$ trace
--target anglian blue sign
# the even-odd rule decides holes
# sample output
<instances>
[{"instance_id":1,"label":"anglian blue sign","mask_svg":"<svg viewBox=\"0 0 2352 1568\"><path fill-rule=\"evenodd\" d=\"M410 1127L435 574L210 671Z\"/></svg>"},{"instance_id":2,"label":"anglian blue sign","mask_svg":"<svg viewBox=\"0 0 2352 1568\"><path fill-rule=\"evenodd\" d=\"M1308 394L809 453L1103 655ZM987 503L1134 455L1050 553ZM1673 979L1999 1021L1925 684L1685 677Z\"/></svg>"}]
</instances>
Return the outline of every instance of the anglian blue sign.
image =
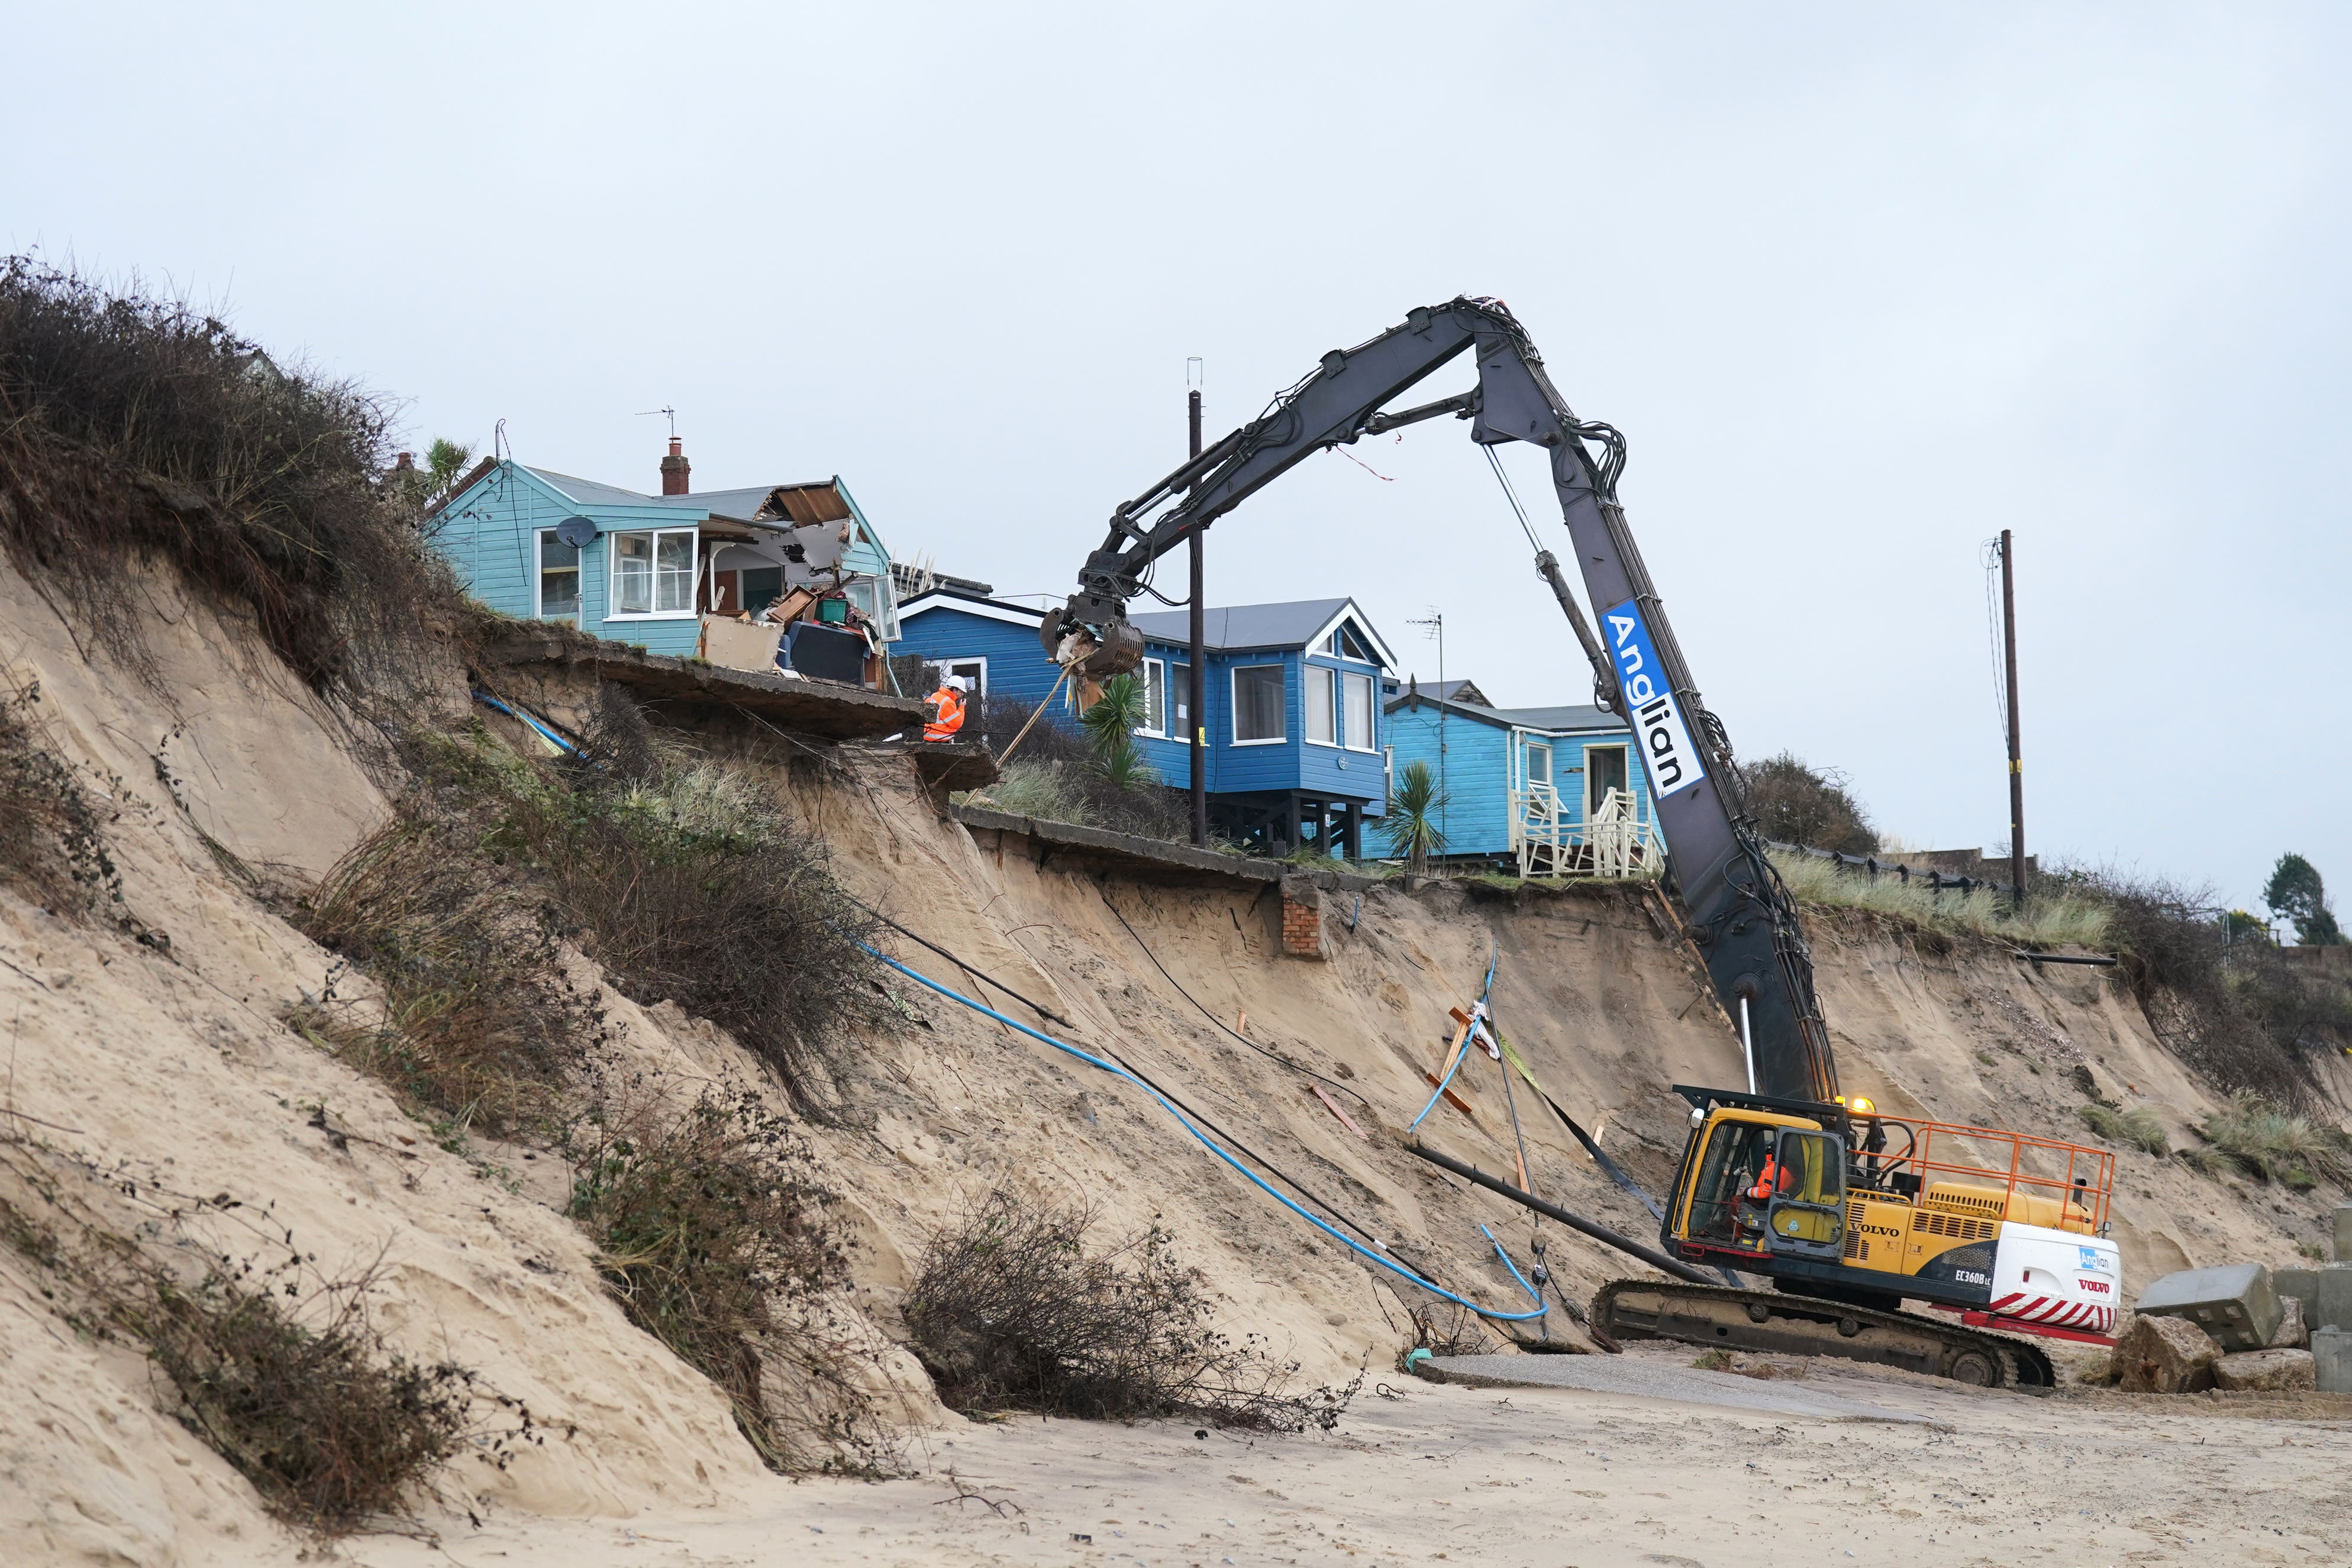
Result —
<instances>
[{"instance_id":1,"label":"anglian blue sign","mask_svg":"<svg viewBox=\"0 0 2352 1568\"><path fill-rule=\"evenodd\" d=\"M1602 626L1616 668L1629 721L1636 732L1655 797L1669 796L1697 783L1705 776L1704 766L1681 712L1671 682L1663 668L1635 601L1630 599L1602 613Z\"/></svg>"}]
</instances>

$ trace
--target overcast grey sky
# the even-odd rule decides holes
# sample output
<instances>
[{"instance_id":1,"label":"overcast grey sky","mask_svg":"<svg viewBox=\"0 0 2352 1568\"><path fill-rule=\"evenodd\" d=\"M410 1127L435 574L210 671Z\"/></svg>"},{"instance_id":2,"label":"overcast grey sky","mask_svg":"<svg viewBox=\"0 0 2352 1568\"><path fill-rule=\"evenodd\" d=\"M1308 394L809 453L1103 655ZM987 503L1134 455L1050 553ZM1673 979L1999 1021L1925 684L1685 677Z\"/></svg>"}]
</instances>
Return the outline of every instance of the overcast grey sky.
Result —
<instances>
[{"instance_id":1,"label":"overcast grey sky","mask_svg":"<svg viewBox=\"0 0 2352 1568\"><path fill-rule=\"evenodd\" d=\"M2018 531L2030 847L2214 884L2249 903L2280 850L2297 847L2352 890L2347 697L2347 134L2352 16L2342 6L1988 5L962 5L140 6L101 4L15 13L0 137L0 242L220 301L251 335L406 398L412 432L484 444L499 418L522 461L651 489L664 428L637 411L674 404L698 488L842 474L896 551L1013 591L1066 591L1110 510L1181 458L1184 359L1204 358L1213 437L1316 362L1454 293L1497 294L1527 322L1570 403L1629 436L1624 501L1701 687L1747 755L1784 748L1845 771L1883 826L1923 846L1994 845L2007 822L1979 547L2004 524ZM1360 445L1312 459L1209 535L1213 602L1353 595L1419 674L1437 661L1408 618L1443 610L1448 666L1507 705L1582 700L1589 679L1491 477L1456 423Z\"/></svg>"}]
</instances>

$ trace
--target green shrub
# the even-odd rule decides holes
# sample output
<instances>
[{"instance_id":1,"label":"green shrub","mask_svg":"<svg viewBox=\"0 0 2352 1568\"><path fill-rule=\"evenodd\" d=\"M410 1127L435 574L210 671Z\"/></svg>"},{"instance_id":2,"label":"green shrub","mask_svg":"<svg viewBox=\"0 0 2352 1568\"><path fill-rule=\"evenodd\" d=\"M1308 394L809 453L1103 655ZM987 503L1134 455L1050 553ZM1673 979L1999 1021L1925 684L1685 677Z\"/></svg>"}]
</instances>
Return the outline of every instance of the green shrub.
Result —
<instances>
[{"instance_id":1,"label":"green shrub","mask_svg":"<svg viewBox=\"0 0 2352 1568\"><path fill-rule=\"evenodd\" d=\"M154 686L162 681L142 636L147 599L125 589L125 563L143 557L171 563L194 586L251 609L261 635L304 680L320 687L352 684L369 653L410 644L436 609L455 605L449 573L421 546L413 507L387 485L394 407L358 386L279 363L213 316L136 285L115 290L24 255L0 259L0 546L76 629Z\"/></svg>"},{"instance_id":2,"label":"green shrub","mask_svg":"<svg viewBox=\"0 0 2352 1568\"><path fill-rule=\"evenodd\" d=\"M103 840L101 814L72 769L50 749L37 710L40 698L37 682L10 690L0 687L0 882L51 913L68 919L122 915L121 878Z\"/></svg>"},{"instance_id":3,"label":"green shrub","mask_svg":"<svg viewBox=\"0 0 2352 1568\"><path fill-rule=\"evenodd\" d=\"M1091 1246L1095 1210L1030 1201L1000 1188L930 1239L902 1308L918 1353L950 1407L973 1412L1011 1408L1097 1420L1171 1415L1222 1426L1286 1431L1334 1426L1355 1387L1297 1395L1287 1390L1297 1365L1276 1362L1252 1336L1238 1346L1210 1326L1213 1308L1198 1273L1176 1263L1171 1235L1158 1227L1106 1246Z\"/></svg>"},{"instance_id":4,"label":"green shrub","mask_svg":"<svg viewBox=\"0 0 2352 1568\"><path fill-rule=\"evenodd\" d=\"M762 1395L762 1346L784 1327L775 1313L779 1301L805 1301L840 1284L846 1266L824 1210L832 1194L817 1182L806 1143L748 1091L706 1089L681 1108L640 1087L628 1095L609 1095L573 1130L568 1148L574 1178L569 1212L597 1244L603 1278L631 1320L709 1378L728 1398L739 1427L772 1468L795 1468L791 1438Z\"/></svg>"},{"instance_id":5,"label":"green shrub","mask_svg":"<svg viewBox=\"0 0 2352 1568\"><path fill-rule=\"evenodd\" d=\"M181 1226L189 1215L236 1210L234 1200L172 1196L168 1215L141 1226L139 1237L105 1229L59 1201L59 1184L15 1159L5 1174L47 1201L46 1219L0 1197L0 1239L52 1279L40 1292L68 1326L84 1339L132 1340L143 1345L163 1408L246 1478L271 1511L292 1526L332 1537L405 1511L419 1489L464 1448L503 1468L517 1444L542 1440L523 1406L482 1386L475 1373L449 1361L415 1362L390 1348L367 1310L378 1283L373 1270L342 1279L322 1279L280 1229L266 1233L276 1264L219 1257L192 1284L182 1271L193 1251L212 1252ZM512 1419L494 1426L476 1422L484 1403L505 1408ZM153 1247L151 1238L169 1228L175 1246Z\"/></svg>"}]
</instances>

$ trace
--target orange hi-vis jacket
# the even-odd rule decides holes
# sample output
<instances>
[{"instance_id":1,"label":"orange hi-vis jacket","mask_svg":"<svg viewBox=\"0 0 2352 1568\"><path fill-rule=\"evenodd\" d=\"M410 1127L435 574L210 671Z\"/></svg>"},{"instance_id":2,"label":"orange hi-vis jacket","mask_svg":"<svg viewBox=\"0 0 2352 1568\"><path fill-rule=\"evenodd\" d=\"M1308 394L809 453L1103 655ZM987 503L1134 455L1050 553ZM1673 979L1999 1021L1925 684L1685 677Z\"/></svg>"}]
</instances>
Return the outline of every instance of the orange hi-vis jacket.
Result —
<instances>
[{"instance_id":1,"label":"orange hi-vis jacket","mask_svg":"<svg viewBox=\"0 0 2352 1568\"><path fill-rule=\"evenodd\" d=\"M1796 1172L1782 1169L1775 1155L1768 1154L1762 1171L1747 1195L1757 1204L1769 1204L1777 1191L1784 1192L1793 1189L1796 1184Z\"/></svg>"},{"instance_id":2,"label":"orange hi-vis jacket","mask_svg":"<svg viewBox=\"0 0 2352 1568\"><path fill-rule=\"evenodd\" d=\"M946 742L953 740L960 731L965 717L965 702L963 694L953 688L942 686L931 698L937 708L936 717L925 725L924 740L928 742Z\"/></svg>"}]
</instances>

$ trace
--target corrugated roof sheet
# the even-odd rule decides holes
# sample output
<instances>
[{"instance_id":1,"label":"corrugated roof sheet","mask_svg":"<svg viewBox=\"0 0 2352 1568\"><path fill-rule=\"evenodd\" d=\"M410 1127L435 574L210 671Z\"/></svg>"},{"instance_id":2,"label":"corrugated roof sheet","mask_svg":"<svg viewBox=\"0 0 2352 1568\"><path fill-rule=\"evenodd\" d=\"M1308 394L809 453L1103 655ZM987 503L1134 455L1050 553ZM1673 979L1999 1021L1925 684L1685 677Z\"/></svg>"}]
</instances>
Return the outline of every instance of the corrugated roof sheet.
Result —
<instances>
[{"instance_id":1,"label":"corrugated roof sheet","mask_svg":"<svg viewBox=\"0 0 2352 1568\"><path fill-rule=\"evenodd\" d=\"M1425 706L1442 707L1456 714L1505 727L1559 731L1627 729L1622 719L1591 705L1568 705L1505 709L1441 698L1435 695L1436 682L1419 688L1419 701ZM1413 694L1409 689L1402 689L1383 705L1391 713L1408 705Z\"/></svg>"},{"instance_id":2,"label":"corrugated roof sheet","mask_svg":"<svg viewBox=\"0 0 2352 1568\"><path fill-rule=\"evenodd\" d=\"M1285 648L1303 647L1350 602L1346 597L1207 609L1204 616L1204 646L1213 649L1253 648ZM1186 643L1190 636L1189 609L1133 615L1130 621L1148 637L1165 642Z\"/></svg>"},{"instance_id":3,"label":"corrugated roof sheet","mask_svg":"<svg viewBox=\"0 0 2352 1568\"><path fill-rule=\"evenodd\" d=\"M583 479L526 465L528 471L554 487L574 501L583 505L641 506L658 503L660 499Z\"/></svg>"}]
</instances>

